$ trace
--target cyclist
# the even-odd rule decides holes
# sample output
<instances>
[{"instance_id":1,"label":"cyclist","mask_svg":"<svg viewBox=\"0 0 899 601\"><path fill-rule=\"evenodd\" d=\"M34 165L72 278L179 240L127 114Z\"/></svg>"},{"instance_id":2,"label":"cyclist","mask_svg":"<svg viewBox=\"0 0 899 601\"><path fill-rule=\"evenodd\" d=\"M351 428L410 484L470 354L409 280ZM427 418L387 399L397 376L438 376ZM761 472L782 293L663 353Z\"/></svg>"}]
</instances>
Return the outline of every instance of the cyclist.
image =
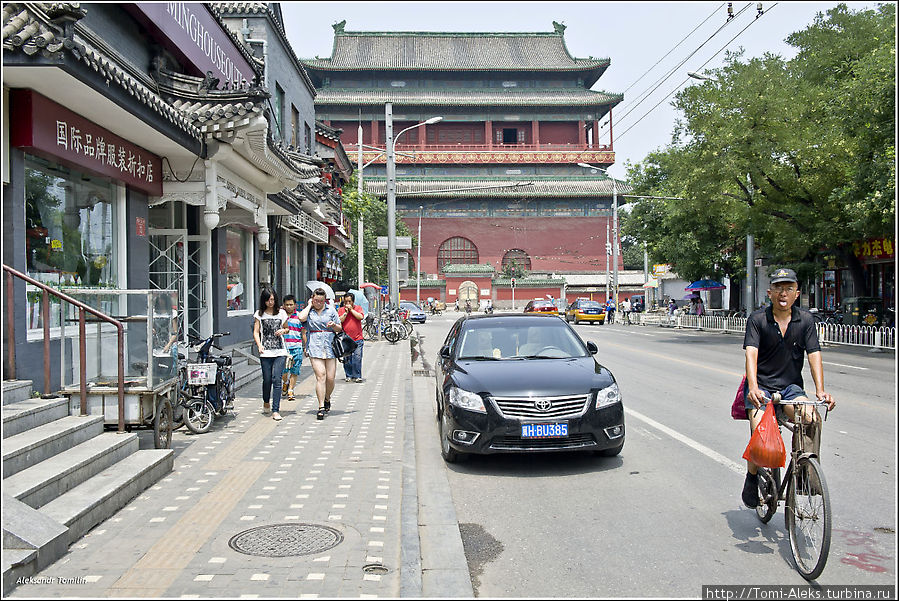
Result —
<instances>
[{"instance_id":1,"label":"cyclist","mask_svg":"<svg viewBox=\"0 0 899 601\"><path fill-rule=\"evenodd\" d=\"M772 393L779 392L784 402L795 399L806 400L801 372L804 360L803 354L807 354L817 398L827 403L829 411L835 407L835 400L824 389L822 357L813 315L793 305L800 295L798 280L792 269L779 269L772 274L767 292L771 303L768 307L753 312L748 319L744 341L746 382L744 388L744 403L753 433L760 421L765 407ZM811 406L802 406L802 422L813 424L806 431L805 448L816 454L819 450L822 421L817 411ZM742 500L750 509L758 506L758 466L747 460L747 472L742 493ZM792 419L794 411L792 405L777 405L776 411Z\"/></svg>"}]
</instances>

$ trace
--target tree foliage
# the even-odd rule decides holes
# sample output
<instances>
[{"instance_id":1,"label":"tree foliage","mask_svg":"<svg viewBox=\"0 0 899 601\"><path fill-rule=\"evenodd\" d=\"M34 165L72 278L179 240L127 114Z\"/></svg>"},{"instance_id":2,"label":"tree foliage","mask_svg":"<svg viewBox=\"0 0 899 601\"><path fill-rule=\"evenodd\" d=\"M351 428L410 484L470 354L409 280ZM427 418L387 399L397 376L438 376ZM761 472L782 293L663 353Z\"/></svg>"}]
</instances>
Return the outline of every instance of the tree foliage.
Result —
<instances>
[{"instance_id":1,"label":"tree foliage","mask_svg":"<svg viewBox=\"0 0 899 601\"><path fill-rule=\"evenodd\" d=\"M623 222L623 233L648 242L652 261L672 263L683 277L745 277L745 236L750 233L769 262L791 265L807 277L816 269L815 261L825 249L838 253L853 270L858 290L865 290L860 267L851 250L853 243L867 238L893 235L895 219L895 5L888 4L855 13L842 4L816 17L814 24L786 38L799 52L789 62L773 54L744 61L739 53L729 53L723 67L710 73L712 80L679 91L673 104L681 113L670 146L649 154L639 165L628 165L630 182L637 194L676 197L682 200L639 200Z\"/></svg>"},{"instance_id":2,"label":"tree foliage","mask_svg":"<svg viewBox=\"0 0 899 601\"><path fill-rule=\"evenodd\" d=\"M349 183L344 186L343 205L343 212L353 225L354 229L358 226L359 217L363 217L363 250L364 274L367 281L376 282L379 273L384 283L388 279L387 264L387 249L377 249L377 237L388 235L388 214L386 202L365 191L360 197L357 192L356 175L354 175ZM355 230L352 243L348 250L343 272L345 281L354 283L358 281L358 234ZM410 232L407 226L401 219L396 218L396 236L409 236Z\"/></svg>"}]
</instances>

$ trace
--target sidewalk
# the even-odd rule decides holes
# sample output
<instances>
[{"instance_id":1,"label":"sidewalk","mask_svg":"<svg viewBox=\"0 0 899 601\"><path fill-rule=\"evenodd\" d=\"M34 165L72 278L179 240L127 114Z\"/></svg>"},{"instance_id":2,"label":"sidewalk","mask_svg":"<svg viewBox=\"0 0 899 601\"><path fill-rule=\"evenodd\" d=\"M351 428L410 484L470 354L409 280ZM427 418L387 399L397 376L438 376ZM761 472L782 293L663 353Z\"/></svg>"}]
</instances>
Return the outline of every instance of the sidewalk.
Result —
<instances>
[{"instance_id":1,"label":"sidewalk","mask_svg":"<svg viewBox=\"0 0 899 601\"><path fill-rule=\"evenodd\" d=\"M330 413L322 422L315 419L314 381L308 361L304 364L295 402L281 401L281 423L261 414L261 392L258 380L238 391L234 415L218 419L208 433L194 436L183 428L174 433L175 470L72 546L64 557L13 590L9 597L244 597L473 597L452 501L439 451L423 453L417 442L436 448L432 400L423 393L433 381L413 375L408 340L395 344L367 341L364 352L363 383L345 383L340 365Z\"/></svg>"}]
</instances>

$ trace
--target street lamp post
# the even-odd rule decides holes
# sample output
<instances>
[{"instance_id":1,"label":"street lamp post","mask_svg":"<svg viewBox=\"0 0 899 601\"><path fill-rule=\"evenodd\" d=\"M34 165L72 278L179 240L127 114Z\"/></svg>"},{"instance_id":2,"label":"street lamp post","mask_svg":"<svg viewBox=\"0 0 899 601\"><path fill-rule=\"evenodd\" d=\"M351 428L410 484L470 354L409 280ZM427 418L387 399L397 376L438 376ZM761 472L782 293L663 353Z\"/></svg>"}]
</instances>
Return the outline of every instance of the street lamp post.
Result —
<instances>
[{"instance_id":1,"label":"street lamp post","mask_svg":"<svg viewBox=\"0 0 899 601\"><path fill-rule=\"evenodd\" d=\"M396 183L395 147L397 141L406 131L425 125L429 125L441 121L444 117L433 117L425 121L409 127L401 131L394 137L393 132L392 103L385 103L387 180L388 238L388 276L389 302L395 307L399 307L398 275L396 257Z\"/></svg>"},{"instance_id":2,"label":"street lamp post","mask_svg":"<svg viewBox=\"0 0 899 601\"><path fill-rule=\"evenodd\" d=\"M358 141L357 148L357 201L361 207L363 187L363 130L361 122L361 110L357 136ZM358 276L358 285L360 291L364 281L364 260L363 237L363 215L361 211L357 222L358 268L357 272Z\"/></svg>"},{"instance_id":3,"label":"street lamp post","mask_svg":"<svg viewBox=\"0 0 899 601\"><path fill-rule=\"evenodd\" d=\"M423 206L419 206L418 238L417 236L418 246L416 266L416 304L421 308L420 295L420 278L421 272L420 268L421 250L421 226L423 210Z\"/></svg>"},{"instance_id":4,"label":"street lamp post","mask_svg":"<svg viewBox=\"0 0 899 601\"><path fill-rule=\"evenodd\" d=\"M618 292L618 230L618 211L617 188L617 181L609 174L607 169L585 163L578 163L578 166L589 169L603 171L611 179L613 187L613 217L612 234L613 256L613 283L612 288L615 299L615 306L617 307L619 295Z\"/></svg>"}]
</instances>

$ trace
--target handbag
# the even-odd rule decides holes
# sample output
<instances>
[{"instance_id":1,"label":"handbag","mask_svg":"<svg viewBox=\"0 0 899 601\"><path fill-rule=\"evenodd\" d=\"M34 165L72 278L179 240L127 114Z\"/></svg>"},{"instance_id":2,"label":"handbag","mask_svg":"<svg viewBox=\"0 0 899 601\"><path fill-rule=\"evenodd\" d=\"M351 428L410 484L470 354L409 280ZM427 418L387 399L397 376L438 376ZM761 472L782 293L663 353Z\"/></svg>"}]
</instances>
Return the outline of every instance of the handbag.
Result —
<instances>
[{"instance_id":1,"label":"handbag","mask_svg":"<svg viewBox=\"0 0 899 601\"><path fill-rule=\"evenodd\" d=\"M331 344L332 351L338 361L342 362L350 355L354 352L357 346L357 342L344 332L337 332L333 337Z\"/></svg>"},{"instance_id":2,"label":"handbag","mask_svg":"<svg viewBox=\"0 0 899 601\"><path fill-rule=\"evenodd\" d=\"M759 424L753 433L744 453L743 458L762 467L775 468L785 466L786 452L775 415L775 406L774 402L769 402Z\"/></svg>"},{"instance_id":3,"label":"handbag","mask_svg":"<svg viewBox=\"0 0 899 601\"><path fill-rule=\"evenodd\" d=\"M293 368L294 364L294 358L293 356L289 354L286 358L285 365L285 369L288 370Z\"/></svg>"},{"instance_id":4,"label":"handbag","mask_svg":"<svg viewBox=\"0 0 899 601\"><path fill-rule=\"evenodd\" d=\"M746 377L744 376L739 387L738 387L736 395L731 408L731 415L734 420L748 420L747 412L745 408L744 393L744 388L746 385Z\"/></svg>"}]
</instances>

